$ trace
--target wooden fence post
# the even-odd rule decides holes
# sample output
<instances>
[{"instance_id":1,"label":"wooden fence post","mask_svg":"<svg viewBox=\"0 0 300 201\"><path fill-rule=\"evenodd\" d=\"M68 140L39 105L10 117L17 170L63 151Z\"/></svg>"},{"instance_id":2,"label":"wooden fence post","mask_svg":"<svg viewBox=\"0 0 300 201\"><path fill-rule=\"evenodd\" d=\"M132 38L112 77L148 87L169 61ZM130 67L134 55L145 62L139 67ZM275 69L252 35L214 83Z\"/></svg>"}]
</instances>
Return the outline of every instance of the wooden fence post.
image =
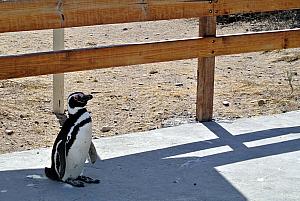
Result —
<instances>
[{"instance_id":1,"label":"wooden fence post","mask_svg":"<svg viewBox=\"0 0 300 201\"><path fill-rule=\"evenodd\" d=\"M213 112L213 105L214 85L214 81L215 61L215 57L206 57L204 58L198 58L197 87L197 92L196 113L196 117L197 121L208 121L212 120ZM216 17L204 17L199 19L199 37L212 36L216 36Z\"/></svg>"},{"instance_id":2,"label":"wooden fence post","mask_svg":"<svg viewBox=\"0 0 300 201\"><path fill-rule=\"evenodd\" d=\"M53 77L53 112L56 113L63 114L64 112L64 74L62 73L60 74L54 74ZM64 48L64 29L54 29L53 32L53 50L63 50Z\"/></svg>"}]
</instances>

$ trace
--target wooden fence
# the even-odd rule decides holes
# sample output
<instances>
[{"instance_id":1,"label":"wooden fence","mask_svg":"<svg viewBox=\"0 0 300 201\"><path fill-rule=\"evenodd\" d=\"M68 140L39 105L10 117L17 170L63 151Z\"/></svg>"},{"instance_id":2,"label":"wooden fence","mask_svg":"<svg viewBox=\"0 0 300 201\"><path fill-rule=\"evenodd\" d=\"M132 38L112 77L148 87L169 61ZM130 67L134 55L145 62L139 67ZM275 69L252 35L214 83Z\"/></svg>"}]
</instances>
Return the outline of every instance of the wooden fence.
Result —
<instances>
[{"instance_id":1,"label":"wooden fence","mask_svg":"<svg viewBox=\"0 0 300 201\"><path fill-rule=\"evenodd\" d=\"M300 9L300 0L179 0L0 0L0 33L33 30L50 29L119 23L190 18L199 18L199 38L159 42L121 45L104 47L86 48L4 56L0 56L0 79L6 79L87 70L112 67L187 59L198 58L197 108L196 115L199 121L212 120L213 106L214 80L215 56L260 51L300 47L300 29L285 30L277 31L232 35L216 36L216 16L243 13Z\"/></svg>"}]
</instances>

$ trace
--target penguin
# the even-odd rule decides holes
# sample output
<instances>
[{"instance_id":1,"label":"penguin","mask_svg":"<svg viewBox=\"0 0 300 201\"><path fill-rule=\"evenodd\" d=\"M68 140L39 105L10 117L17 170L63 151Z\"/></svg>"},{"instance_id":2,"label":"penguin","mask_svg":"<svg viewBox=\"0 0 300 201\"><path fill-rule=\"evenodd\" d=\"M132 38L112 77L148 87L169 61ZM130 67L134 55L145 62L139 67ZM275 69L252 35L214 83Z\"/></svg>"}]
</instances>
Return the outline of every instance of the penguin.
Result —
<instances>
[{"instance_id":1,"label":"penguin","mask_svg":"<svg viewBox=\"0 0 300 201\"><path fill-rule=\"evenodd\" d=\"M45 167L45 175L50 179L64 182L76 187L85 187L84 183L100 183L100 180L81 175L84 168L85 161L89 158L92 163L95 163L97 157L97 153L94 145L92 142L92 120L90 114L85 107L88 101L92 99L93 95L86 95L81 92L74 92L68 96L68 117L66 120L57 136L52 149L51 160L51 168Z\"/></svg>"}]
</instances>

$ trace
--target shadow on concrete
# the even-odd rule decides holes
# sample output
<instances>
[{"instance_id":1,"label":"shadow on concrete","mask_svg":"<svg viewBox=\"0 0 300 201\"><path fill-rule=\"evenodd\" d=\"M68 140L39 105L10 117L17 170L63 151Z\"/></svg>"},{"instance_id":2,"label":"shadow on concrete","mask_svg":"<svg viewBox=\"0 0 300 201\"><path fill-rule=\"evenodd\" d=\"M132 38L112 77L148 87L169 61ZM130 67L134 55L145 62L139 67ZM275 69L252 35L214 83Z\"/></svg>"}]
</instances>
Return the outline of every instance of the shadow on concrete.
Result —
<instances>
[{"instance_id":1,"label":"shadow on concrete","mask_svg":"<svg viewBox=\"0 0 300 201\"><path fill-rule=\"evenodd\" d=\"M102 200L109 201L202 201L243 201L248 199L240 192L227 180L221 175L215 167L219 166L274 155L300 150L300 139L247 148L243 143L251 141L287 135L293 133L300 133L300 127L279 128L243 134L234 136L216 122L207 122L203 124L219 138L206 141L202 141L146 152L104 160L99 160L93 167L88 165L86 169L86 175L101 179L101 183L97 185L89 185L84 188L74 188L62 183L58 184L45 178L36 179L26 178L27 175L43 175L43 169L12 171L6 171L0 172L0 191L0 200L7 201L17 200L30 201L76 201L74 200L98 201ZM183 154L222 146L229 145L232 151L201 157L173 157Z\"/></svg>"}]
</instances>

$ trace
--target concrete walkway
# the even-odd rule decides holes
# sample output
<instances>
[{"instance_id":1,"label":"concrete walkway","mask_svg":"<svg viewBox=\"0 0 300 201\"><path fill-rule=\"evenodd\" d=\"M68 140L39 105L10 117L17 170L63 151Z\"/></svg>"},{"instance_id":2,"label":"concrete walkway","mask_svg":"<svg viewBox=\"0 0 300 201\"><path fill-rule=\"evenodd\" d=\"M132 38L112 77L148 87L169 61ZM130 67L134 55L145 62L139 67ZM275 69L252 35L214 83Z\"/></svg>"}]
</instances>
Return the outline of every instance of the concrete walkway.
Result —
<instances>
[{"instance_id":1,"label":"concrete walkway","mask_svg":"<svg viewBox=\"0 0 300 201\"><path fill-rule=\"evenodd\" d=\"M240 119L233 122L216 122L187 124L181 126L145 132L99 139L94 141L99 155L99 160L94 166L87 164L85 175L101 179L101 184L90 184L83 188L75 188L63 183L54 182L47 179L43 174L43 168L50 165L50 150L45 149L0 155L0 201L134 201L242 201L246 200L261 201L300 201L300 111L297 111L279 115L246 119Z\"/></svg>"}]
</instances>

